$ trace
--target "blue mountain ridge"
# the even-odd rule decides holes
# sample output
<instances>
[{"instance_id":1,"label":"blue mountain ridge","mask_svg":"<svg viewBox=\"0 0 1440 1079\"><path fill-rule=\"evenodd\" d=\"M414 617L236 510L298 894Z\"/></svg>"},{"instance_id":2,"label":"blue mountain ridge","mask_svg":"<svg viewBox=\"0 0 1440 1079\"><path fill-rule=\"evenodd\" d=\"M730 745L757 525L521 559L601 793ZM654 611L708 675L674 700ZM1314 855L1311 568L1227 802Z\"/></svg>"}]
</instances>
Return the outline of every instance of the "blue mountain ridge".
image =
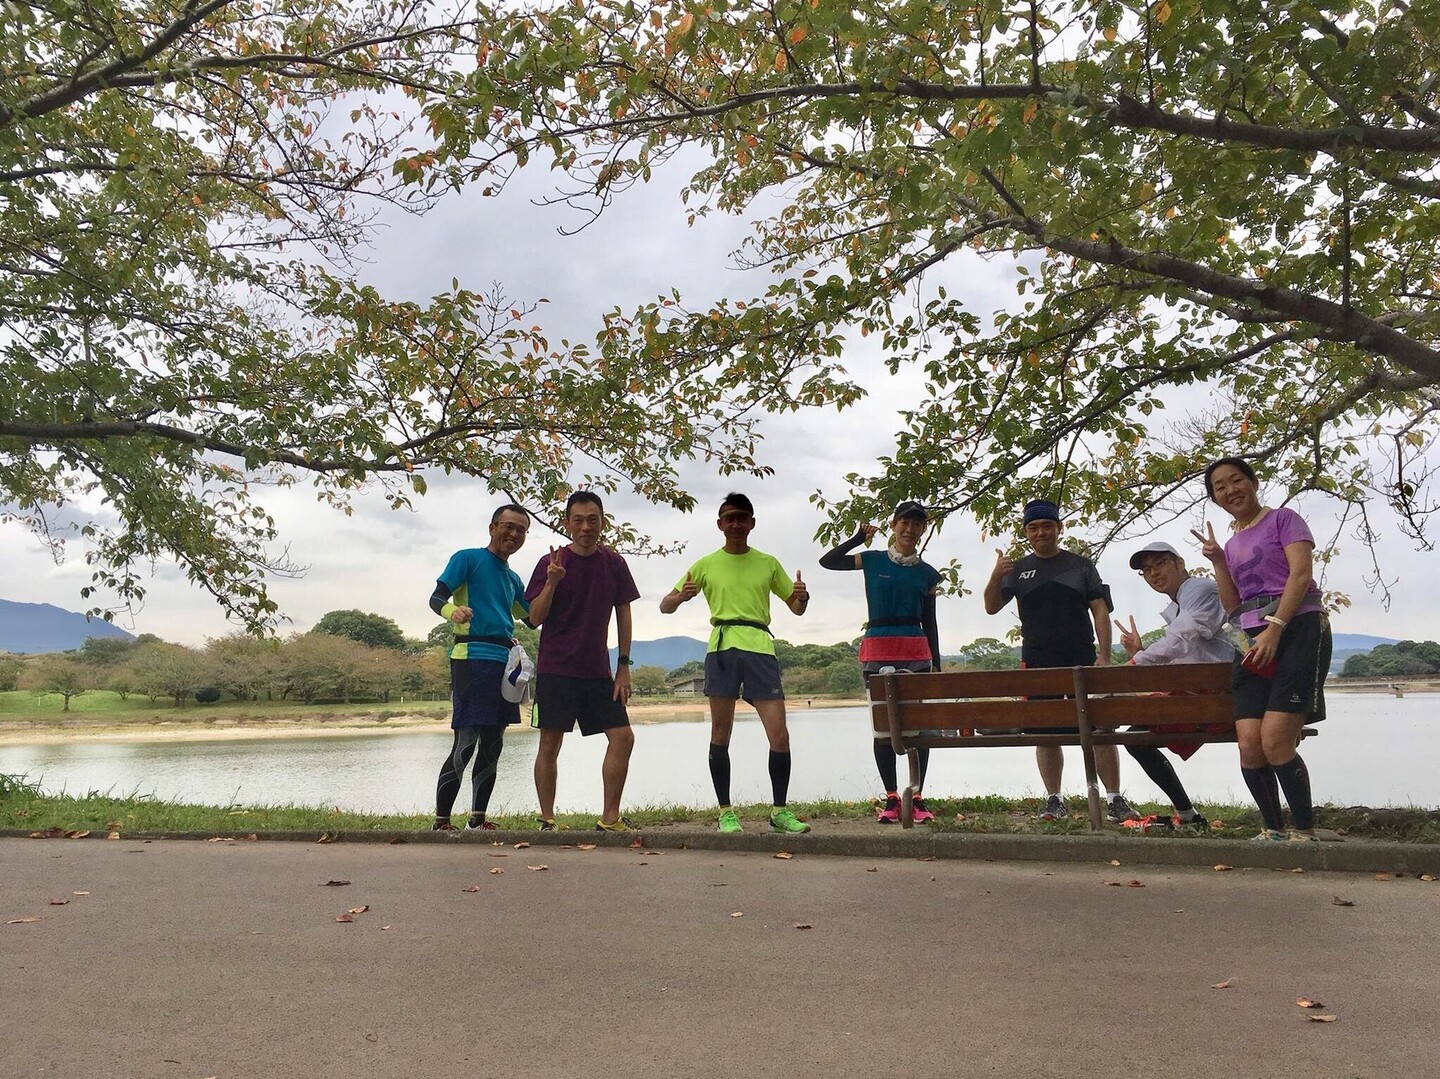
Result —
<instances>
[{"instance_id":1,"label":"blue mountain ridge","mask_svg":"<svg viewBox=\"0 0 1440 1079\"><path fill-rule=\"evenodd\" d=\"M48 604L24 603L0 599L0 652L19 653L46 653L67 651L81 647L87 637L117 637L133 639L134 635L100 618L87 619L85 615Z\"/></svg>"}]
</instances>

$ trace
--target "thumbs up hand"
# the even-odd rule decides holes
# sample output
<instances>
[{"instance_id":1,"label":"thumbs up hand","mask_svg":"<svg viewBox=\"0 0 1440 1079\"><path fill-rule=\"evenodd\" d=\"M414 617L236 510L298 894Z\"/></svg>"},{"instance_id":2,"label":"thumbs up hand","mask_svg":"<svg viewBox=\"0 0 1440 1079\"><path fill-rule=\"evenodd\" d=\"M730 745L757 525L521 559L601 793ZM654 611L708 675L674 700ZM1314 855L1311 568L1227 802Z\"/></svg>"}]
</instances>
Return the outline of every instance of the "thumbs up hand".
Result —
<instances>
[{"instance_id":1,"label":"thumbs up hand","mask_svg":"<svg viewBox=\"0 0 1440 1079\"><path fill-rule=\"evenodd\" d=\"M700 588L693 580L691 575L688 571L680 590L680 601L683 602L689 601L699 594Z\"/></svg>"},{"instance_id":2,"label":"thumbs up hand","mask_svg":"<svg viewBox=\"0 0 1440 1079\"><path fill-rule=\"evenodd\" d=\"M801 572L797 570L792 587L792 593L789 599L788 603L794 613L799 614L803 613L808 603L809 597L808 588L802 578Z\"/></svg>"},{"instance_id":3,"label":"thumbs up hand","mask_svg":"<svg viewBox=\"0 0 1440 1079\"><path fill-rule=\"evenodd\" d=\"M1014 562L1002 549L996 549L997 556L997 560L992 573L992 579L999 580L1012 572L1014 567Z\"/></svg>"}]
</instances>

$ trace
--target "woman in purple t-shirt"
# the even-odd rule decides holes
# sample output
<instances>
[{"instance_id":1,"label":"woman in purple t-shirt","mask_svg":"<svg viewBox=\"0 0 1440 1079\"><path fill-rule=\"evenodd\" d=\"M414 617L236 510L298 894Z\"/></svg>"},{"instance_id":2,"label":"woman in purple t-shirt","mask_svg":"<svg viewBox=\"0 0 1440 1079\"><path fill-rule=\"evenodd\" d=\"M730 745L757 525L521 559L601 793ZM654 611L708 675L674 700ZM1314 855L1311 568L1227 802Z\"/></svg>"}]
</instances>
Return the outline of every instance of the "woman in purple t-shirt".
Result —
<instances>
[{"instance_id":1,"label":"woman in purple t-shirt","mask_svg":"<svg viewBox=\"0 0 1440 1079\"><path fill-rule=\"evenodd\" d=\"M1209 523L1206 534L1194 533L1212 564L1222 604L1251 641L1250 651L1234 665L1233 689L1242 775L1258 805L1265 827L1257 841L1316 841L1309 775L1297 751L1303 724L1324 719L1323 683L1331 659L1331 632L1313 576L1313 537L1304 520L1290 508L1269 508L1259 502L1257 474L1244 459L1229 457L1215 461L1204 472L1208 497L1233 517L1233 535L1221 548ZM1285 833L1280 791L1290 807L1295 831Z\"/></svg>"}]
</instances>

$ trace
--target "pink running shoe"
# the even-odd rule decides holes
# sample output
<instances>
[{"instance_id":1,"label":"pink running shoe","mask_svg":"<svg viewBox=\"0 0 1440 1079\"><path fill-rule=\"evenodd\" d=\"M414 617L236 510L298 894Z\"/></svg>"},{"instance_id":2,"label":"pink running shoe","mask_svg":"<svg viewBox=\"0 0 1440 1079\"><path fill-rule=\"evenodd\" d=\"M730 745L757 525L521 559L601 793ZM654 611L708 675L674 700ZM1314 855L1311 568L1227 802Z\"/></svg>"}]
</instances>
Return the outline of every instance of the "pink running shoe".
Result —
<instances>
[{"instance_id":1,"label":"pink running shoe","mask_svg":"<svg viewBox=\"0 0 1440 1079\"><path fill-rule=\"evenodd\" d=\"M913 820L914 823L922 823L936 819L935 814L929 810L922 797L916 796L913 800L912 806Z\"/></svg>"},{"instance_id":2,"label":"pink running shoe","mask_svg":"<svg viewBox=\"0 0 1440 1079\"><path fill-rule=\"evenodd\" d=\"M877 823L898 823L900 819L901 802L897 794L887 794L884 805L877 813Z\"/></svg>"}]
</instances>

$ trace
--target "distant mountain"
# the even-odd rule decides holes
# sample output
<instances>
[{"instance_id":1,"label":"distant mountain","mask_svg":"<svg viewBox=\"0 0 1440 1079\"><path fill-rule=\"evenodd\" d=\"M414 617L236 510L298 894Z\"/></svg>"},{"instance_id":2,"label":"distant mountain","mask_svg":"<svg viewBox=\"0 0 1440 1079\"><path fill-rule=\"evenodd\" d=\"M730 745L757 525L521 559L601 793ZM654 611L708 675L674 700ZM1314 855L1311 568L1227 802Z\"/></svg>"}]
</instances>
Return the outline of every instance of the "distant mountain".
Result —
<instances>
[{"instance_id":1,"label":"distant mountain","mask_svg":"<svg viewBox=\"0 0 1440 1079\"><path fill-rule=\"evenodd\" d=\"M671 636L652 641L633 641L630 653L634 666L657 666L669 671L695 660L703 660L707 650L708 642L683 636ZM617 655L617 649L611 648L609 652L612 664Z\"/></svg>"},{"instance_id":2,"label":"distant mountain","mask_svg":"<svg viewBox=\"0 0 1440 1079\"><path fill-rule=\"evenodd\" d=\"M133 639L134 635L102 619L89 620L82 614L62 609L49 604L23 603L0 599L0 652L23 653L40 653L61 652L79 648L87 637L117 637Z\"/></svg>"},{"instance_id":3,"label":"distant mountain","mask_svg":"<svg viewBox=\"0 0 1440 1079\"><path fill-rule=\"evenodd\" d=\"M1345 660L1351 655L1365 653L1382 644L1395 644L1400 642L1396 639L1361 634L1345 633L1338 633L1333 636L1332 662L1329 669L1331 674L1338 674L1343 667Z\"/></svg>"}]
</instances>

